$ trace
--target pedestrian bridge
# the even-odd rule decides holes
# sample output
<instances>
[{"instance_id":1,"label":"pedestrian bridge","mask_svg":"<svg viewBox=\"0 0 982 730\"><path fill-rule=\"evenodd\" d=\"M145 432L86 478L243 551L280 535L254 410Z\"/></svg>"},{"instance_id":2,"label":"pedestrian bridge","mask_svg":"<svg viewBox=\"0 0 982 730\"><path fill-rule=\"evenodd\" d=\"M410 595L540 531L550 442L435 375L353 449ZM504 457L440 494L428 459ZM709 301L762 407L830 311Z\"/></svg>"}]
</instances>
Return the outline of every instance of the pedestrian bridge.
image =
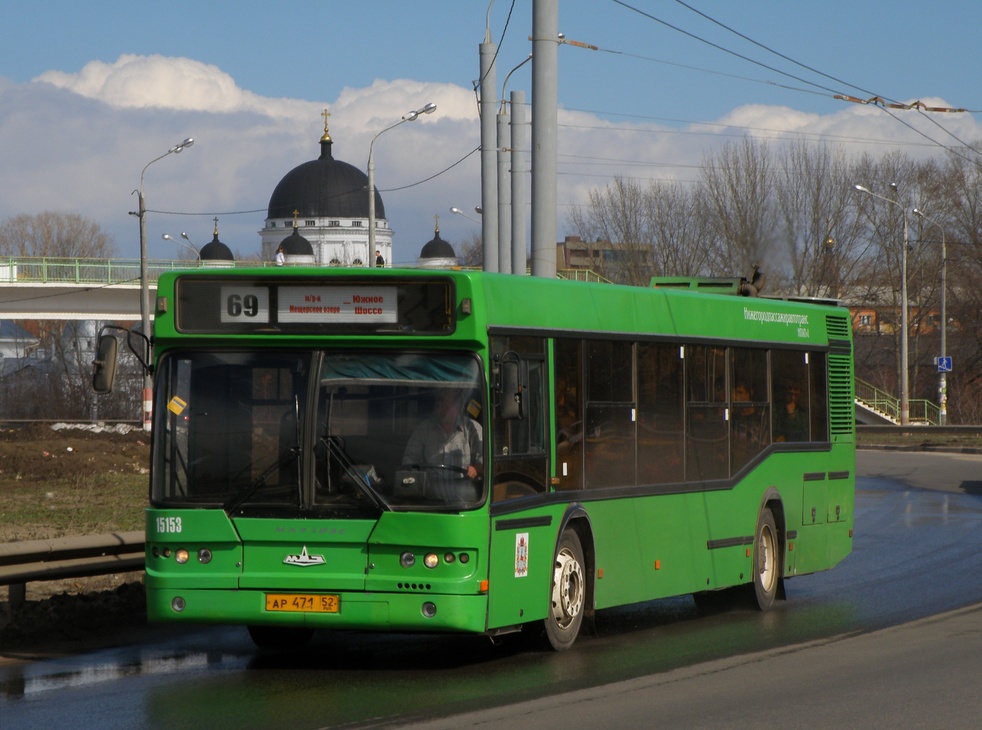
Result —
<instances>
[{"instance_id":1,"label":"pedestrian bridge","mask_svg":"<svg viewBox=\"0 0 982 730\"><path fill-rule=\"evenodd\" d=\"M140 319L140 259L96 259L8 257L0 259L0 320L92 320L135 321ZM275 266L274 262L256 261L147 260L149 299L154 302L157 278L165 271L207 268L250 268ZM593 272L585 269L570 269L557 272L558 278L590 281L605 281Z\"/></svg>"},{"instance_id":2,"label":"pedestrian bridge","mask_svg":"<svg viewBox=\"0 0 982 730\"><path fill-rule=\"evenodd\" d=\"M0 320L95 320L134 321L140 319L140 259L96 259L9 257L0 259ZM148 288L151 302L155 296L157 279L164 271L204 268L252 267L270 265L263 262L202 261L180 260L147 260Z\"/></svg>"}]
</instances>

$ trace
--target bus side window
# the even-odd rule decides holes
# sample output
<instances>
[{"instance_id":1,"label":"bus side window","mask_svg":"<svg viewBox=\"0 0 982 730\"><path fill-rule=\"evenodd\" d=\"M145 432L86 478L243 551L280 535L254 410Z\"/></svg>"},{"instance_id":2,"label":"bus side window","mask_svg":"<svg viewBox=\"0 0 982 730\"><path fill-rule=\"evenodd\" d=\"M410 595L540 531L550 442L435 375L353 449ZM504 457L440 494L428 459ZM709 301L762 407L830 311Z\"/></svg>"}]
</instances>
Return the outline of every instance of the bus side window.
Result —
<instances>
[{"instance_id":1,"label":"bus side window","mask_svg":"<svg viewBox=\"0 0 982 730\"><path fill-rule=\"evenodd\" d=\"M809 410L811 414L811 441L829 441L829 417L827 358L826 353L808 353L810 386L809 393Z\"/></svg>"},{"instance_id":2,"label":"bus side window","mask_svg":"<svg viewBox=\"0 0 982 730\"><path fill-rule=\"evenodd\" d=\"M523 337L492 338L491 346L492 356L500 356L503 367L507 361L515 361L521 377L522 397L522 414L516 414L515 409L498 407L491 409L491 454L492 500L497 501L530 495L547 491L548 452L545 441L546 421L545 343L542 339ZM502 391L496 395L503 399L508 398L511 388L503 383Z\"/></svg>"},{"instance_id":3,"label":"bus side window","mask_svg":"<svg viewBox=\"0 0 982 730\"><path fill-rule=\"evenodd\" d=\"M580 340L555 339L554 346L555 394L556 428L555 439L556 443L557 473L560 489L581 489L583 485L583 458L582 348Z\"/></svg>"},{"instance_id":4,"label":"bus side window","mask_svg":"<svg viewBox=\"0 0 982 730\"><path fill-rule=\"evenodd\" d=\"M643 343L638 345L638 457L639 471L638 480L640 484L660 484L678 482L683 480L683 406L682 361L678 344Z\"/></svg>"},{"instance_id":5,"label":"bus side window","mask_svg":"<svg viewBox=\"0 0 982 730\"><path fill-rule=\"evenodd\" d=\"M772 381L771 385L773 409L773 442L799 442L809 440L808 394L808 366L806 362L806 353L800 351L782 350L773 350L771 356L771 369Z\"/></svg>"}]
</instances>

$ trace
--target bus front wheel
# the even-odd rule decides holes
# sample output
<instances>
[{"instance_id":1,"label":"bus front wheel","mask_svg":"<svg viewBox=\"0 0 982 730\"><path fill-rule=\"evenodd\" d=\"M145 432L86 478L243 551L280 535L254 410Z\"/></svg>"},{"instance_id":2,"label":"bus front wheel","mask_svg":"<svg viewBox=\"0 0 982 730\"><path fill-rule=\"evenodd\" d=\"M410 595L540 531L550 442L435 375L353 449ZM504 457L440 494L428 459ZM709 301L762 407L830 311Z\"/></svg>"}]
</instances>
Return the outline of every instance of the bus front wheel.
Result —
<instances>
[{"instance_id":1,"label":"bus front wheel","mask_svg":"<svg viewBox=\"0 0 982 730\"><path fill-rule=\"evenodd\" d=\"M575 531L566 529L562 535L557 547L552 583L550 607L545 622L545 633L549 643L554 650L561 651L570 648L576 639L583 621L586 593L585 562L581 543Z\"/></svg>"},{"instance_id":2,"label":"bus front wheel","mask_svg":"<svg viewBox=\"0 0 982 730\"><path fill-rule=\"evenodd\" d=\"M753 561L753 596L757 607L762 611L767 611L772 607L778 592L778 588L781 575L781 566L780 551L776 525L772 511L765 507L759 515L754 538Z\"/></svg>"}]
</instances>

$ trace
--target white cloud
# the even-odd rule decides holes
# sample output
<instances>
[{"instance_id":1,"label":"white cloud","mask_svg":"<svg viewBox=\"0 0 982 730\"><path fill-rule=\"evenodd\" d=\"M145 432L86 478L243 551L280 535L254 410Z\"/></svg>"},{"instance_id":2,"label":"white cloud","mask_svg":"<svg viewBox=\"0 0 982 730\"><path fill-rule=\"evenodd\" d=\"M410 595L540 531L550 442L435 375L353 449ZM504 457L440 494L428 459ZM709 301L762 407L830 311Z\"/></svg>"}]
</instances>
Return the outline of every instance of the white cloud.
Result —
<instances>
[{"instance_id":1,"label":"white cloud","mask_svg":"<svg viewBox=\"0 0 982 730\"><path fill-rule=\"evenodd\" d=\"M436 179L413 185L449 167L480 144L477 105L472 88L410 79L377 80L365 88L344 88L334 100L265 98L243 89L222 69L188 58L124 55L112 63L93 61L76 73L48 71L29 84L0 83L0 218L51 209L79 212L93 219L115 237L122 256L138 255L133 189L138 187L143 166L186 137L195 137L195 147L154 166L146 176L151 257L171 255L159 234L186 231L199 245L211 237L211 216L219 215L221 239L244 255L257 251L268 199L277 182L292 168L318 156L322 109L329 108L334 156L364 170L372 138L407 112L434 101L437 111L379 137L375 147L376 184L383 193L386 213L395 232L395 261L411 261L432 234L435 214L440 215L442 237L456 243L475 233L476 224L449 213L451 205L470 211L480 200L480 167L477 153ZM814 133L829 139L869 140L888 139L926 144L924 148L904 148L908 153L942 153L881 109L844 103L828 115L807 114L787 107L741 106L709 126L670 127L653 123L603 120L589 113L559 110L558 238L564 237L567 205L585 203L589 189L609 184L615 175L655 180L693 180L704 153L750 128L778 130L791 135ZM967 142L982 136L972 115L962 114L933 117ZM955 142L917 112L900 112L920 128L949 145ZM847 151L882 153L888 145L852 142Z\"/></svg>"},{"instance_id":2,"label":"white cloud","mask_svg":"<svg viewBox=\"0 0 982 730\"><path fill-rule=\"evenodd\" d=\"M289 114L307 102L265 99L238 87L233 78L216 66L185 58L175 58L158 55L144 56L124 54L113 63L92 60L77 73L47 71L34 79L119 108L162 108L176 110L224 113L241 111L260 112L272 116Z\"/></svg>"}]
</instances>

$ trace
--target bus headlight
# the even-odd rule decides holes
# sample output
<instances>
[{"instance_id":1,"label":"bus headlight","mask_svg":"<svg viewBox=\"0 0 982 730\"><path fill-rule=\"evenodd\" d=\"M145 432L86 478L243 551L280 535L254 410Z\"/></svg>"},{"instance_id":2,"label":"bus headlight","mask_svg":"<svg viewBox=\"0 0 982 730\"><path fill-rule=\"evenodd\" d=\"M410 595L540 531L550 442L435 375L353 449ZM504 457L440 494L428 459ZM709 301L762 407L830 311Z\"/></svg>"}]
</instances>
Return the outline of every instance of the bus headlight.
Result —
<instances>
[{"instance_id":1,"label":"bus headlight","mask_svg":"<svg viewBox=\"0 0 982 730\"><path fill-rule=\"evenodd\" d=\"M400 559L400 563L404 568L408 568L412 567L415 563L415 557L412 552L406 551L401 554Z\"/></svg>"},{"instance_id":2,"label":"bus headlight","mask_svg":"<svg viewBox=\"0 0 982 730\"><path fill-rule=\"evenodd\" d=\"M206 548L202 548L198 550L197 556L199 563L204 564L210 563L213 557L212 551Z\"/></svg>"},{"instance_id":3,"label":"bus headlight","mask_svg":"<svg viewBox=\"0 0 982 730\"><path fill-rule=\"evenodd\" d=\"M427 568L431 569L436 568L439 562L439 558L437 554L433 553L427 553L424 557L424 564Z\"/></svg>"},{"instance_id":4,"label":"bus headlight","mask_svg":"<svg viewBox=\"0 0 982 730\"><path fill-rule=\"evenodd\" d=\"M184 564L188 562L189 558L189 553L187 549L181 549L176 550L175 555L175 559L176 563L180 564Z\"/></svg>"}]
</instances>

